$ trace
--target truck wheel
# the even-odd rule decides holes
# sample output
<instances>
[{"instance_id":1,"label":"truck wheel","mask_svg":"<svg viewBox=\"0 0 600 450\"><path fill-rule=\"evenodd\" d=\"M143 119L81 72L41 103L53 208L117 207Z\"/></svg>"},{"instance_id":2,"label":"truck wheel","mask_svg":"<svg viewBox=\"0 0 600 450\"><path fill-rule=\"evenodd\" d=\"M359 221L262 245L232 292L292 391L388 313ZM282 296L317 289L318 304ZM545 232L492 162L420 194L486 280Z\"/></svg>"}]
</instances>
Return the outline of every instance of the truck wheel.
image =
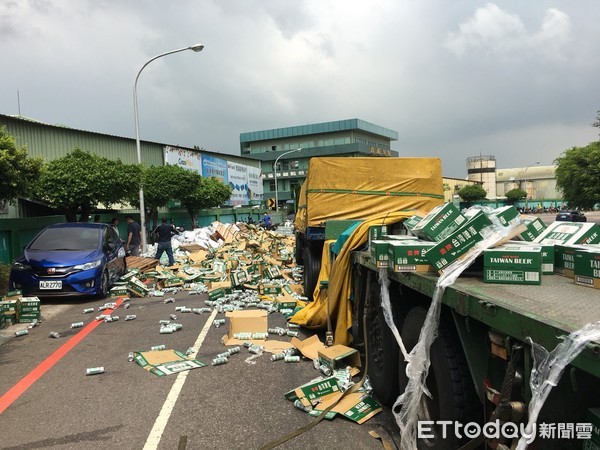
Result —
<instances>
[{"instance_id":1,"label":"truck wheel","mask_svg":"<svg viewBox=\"0 0 600 450\"><path fill-rule=\"evenodd\" d=\"M478 399L469 372L467 363L455 329L452 325L452 318L442 312L437 337L431 346L430 353L431 363L426 383L433 399L423 395L421 401L421 411L418 420L427 420L431 421L448 420L459 422L464 425L469 422L477 421ZM409 311L401 331L401 336L409 352L418 342L419 334L424 323L427 312L424 308L416 307ZM431 446L424 440L420 440L416 443L419 449L450 450L458 448L462 443L454 436L453 425L449 429L444 440L441 436L441 429L432 428L431 432L434 436L429 442ZM399 378L400 393L404 392L408 382L406 374L406 362L400 359Z\"/></svg>"},{"instance_id":2,"label":"truck wheel","mask_svg":"<svg viewBox=\"0 0 600 450\"><path fill-rule=\"evenodd\" d=\"M313 295L318 279L321 266L321 254L315 246L304 246L303 254L304 270L304 295L309 298L309 302L313 300Z\"/></svg>"},{"instance_id":3,"label":"truck wheel","mask_svg":"<svg viewBox=\"0 0 600 450\"><path fill-rule=\"evenodd\" d=\"M304 241L303 237L299 234L296 234L295 241L295 255L296 263L299 265L304 265L303 252L304 245L303 241Z\"/></svg>"},{"instance_id":4,"label":"truck wheel","mask_svg":"<svg viewBox=\"0 0 600 450\"><path fill-rule=\"evenodd\" d=\"M381 403L388 406L393 405L399 394L399 385L394 381L398 379L399 357L399 348L395 338L385 320L381 303L380 284L374 280L368 288L370 292L370 301L372 306L367 312L367 348L368 376L377 397ZM395 302L394 294L390 288L390 299L393 306ZM398 323L396 310L394 316Z\"/></svg>"}]
</instances>

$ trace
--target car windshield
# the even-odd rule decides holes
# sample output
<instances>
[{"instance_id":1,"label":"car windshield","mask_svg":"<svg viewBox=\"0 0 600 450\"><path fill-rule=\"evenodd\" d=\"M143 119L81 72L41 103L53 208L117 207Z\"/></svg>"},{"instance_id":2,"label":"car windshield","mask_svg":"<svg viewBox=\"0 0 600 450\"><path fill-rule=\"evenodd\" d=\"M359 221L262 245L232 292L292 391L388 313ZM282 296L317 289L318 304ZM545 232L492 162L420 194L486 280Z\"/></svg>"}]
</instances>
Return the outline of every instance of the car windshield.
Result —
<instances>
[{"instance_id":1,"label":"car windshield","mask_svg":"<svg viewBox=\"0 0 600 450\"><path fill-rule=\"evenodd\" d=\"M31 250L42 250L46 251L50 250L61 251L78 251L93 250L98 249L101 229L99 228L56 227L58 228L49 228L42 232L28 247Z\"/></svg>"}]
</instances>

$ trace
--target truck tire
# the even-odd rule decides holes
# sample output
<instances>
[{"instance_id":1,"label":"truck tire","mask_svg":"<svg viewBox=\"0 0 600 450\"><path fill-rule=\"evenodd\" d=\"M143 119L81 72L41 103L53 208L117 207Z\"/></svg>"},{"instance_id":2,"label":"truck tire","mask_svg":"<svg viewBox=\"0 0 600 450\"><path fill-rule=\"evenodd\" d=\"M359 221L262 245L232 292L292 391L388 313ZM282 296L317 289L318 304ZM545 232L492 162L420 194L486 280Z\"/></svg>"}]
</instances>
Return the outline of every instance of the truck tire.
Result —
<instances>
[{"instance_id":1,"label":"truck tire","mask_svg":"<svg viewBox=\"0 0 600 450\"><path fill-rule=\"evenodd\" d=\"M370 292L370 301L372 306L367 312L367 327L366 338L367 342L366 355L368 376L377 398L382 403L387 406L392 406L399 394L399 386L397 382L399 365L399 347L393 334L385 320L381 303L380 284L374 280L367 288ZM392 289L390 289L390 299L393 306L395 302ZM397 315L394 310L394 318L398 321Z\"/></svg>"},{"instance_id":2,"label":"truck tire","mask_svg":"<svg viewBox=\"0 0 600 450\"><path fill-rule=\"evenodd\" d=\"M433 396L432 400L424 394L422 399L428 408L423 417L419 416L418 420L449 420L464 425L469 422L480 420L477 414L479 407L479 402L470 375L464 354L450 316L442 311L437 337L431 346L430 353L431 363L427 379L427 386ZM424 308L416 307L409 311L401 331L402 338L409 352L418 342L420 332L425 320L427 312ZM464 443L454 436L454 422L447 430L446 439L439 437L440 429L433 428L432 433L435 437L428 442L433 446L428 445L425 440L418 440L417 445L418 449L451 450L458 448ZM400 393L404 392L408 382L406 375L406 362L400 359L399 378Z\"/></svg>"},{"instance_id":3,"label":"truck tire","mask_svg":"<svg viewBox=\"0 0 600 450\"><path fill-rule=\"evenodd\" d=\"M304 245L304 240L302 235L298 234L296 234L295 239L295 255L296 263L299 265L304 265L303 253Z\"/></svg>"},{"instance_id":4,"label":"truck tire","mask_svg":"<svg viewBox=\"0 0 600 450\"><path fill-rule=\"evenodd\" d=\"M304 295L309 298L309 302L313 300L313 295L318 279L321 266L321 251L318 251L318 246L308 245L304 247L303 255L304 269Z\"/></svg>"}]
</instances>

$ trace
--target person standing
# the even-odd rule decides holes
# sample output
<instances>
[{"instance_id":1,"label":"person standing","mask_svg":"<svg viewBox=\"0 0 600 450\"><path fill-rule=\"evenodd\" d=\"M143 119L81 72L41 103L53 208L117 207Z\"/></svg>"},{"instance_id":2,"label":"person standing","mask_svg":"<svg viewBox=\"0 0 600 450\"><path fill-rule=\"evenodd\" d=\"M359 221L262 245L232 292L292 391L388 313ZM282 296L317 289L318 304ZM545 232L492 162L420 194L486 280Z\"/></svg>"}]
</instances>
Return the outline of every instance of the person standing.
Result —
<instances>
[{"instance_id":1,"label":"person standing","mask_svg":"<svg viewBox=\"0 0 600 450\"><path fill-rule=\"evenodd\" d=\"M263 218L265 229L270 229L272 225L272 219L270 215L265 210Z\"/></svg>"},{"instance_id":2,"label":"person standing","mask_svg":"<svg viewBox=\"0 0 600 450\"><path fill-rule=\"evenodd\" d=\"M156 235L157 243L157 252L155 256L159 261L164 251L167 254L169 262L169 266L173 266L175 263L171 242L171 238L176 234L178 234L173 224L169 225L166 218L162 218L161 225L157 226L153 232L154 235Z\"/></svg>"},{"instance_id":3,"label":"person standing","mask_svg":"<svg viewBox=\"0 0 600 450\"><path fill-rule=\"evenodd\" d=\"M118 237L119 236L118 223L119 223L117 218L112 218L110 224L116 233Z\"/></svg>"},{"instance_id":4,"label":"person standing","mask_svg":"<svg viewBox=\"0 0 600 450\"><path fill-rule=\"evenodd\" d=\"M141 232L141 228L139 224L133 220L133 216L129 215L125 217L128 226L127 227L127 238L125 246L125 250L133 256L140 256Z\"/></svg>"}]
</instances>

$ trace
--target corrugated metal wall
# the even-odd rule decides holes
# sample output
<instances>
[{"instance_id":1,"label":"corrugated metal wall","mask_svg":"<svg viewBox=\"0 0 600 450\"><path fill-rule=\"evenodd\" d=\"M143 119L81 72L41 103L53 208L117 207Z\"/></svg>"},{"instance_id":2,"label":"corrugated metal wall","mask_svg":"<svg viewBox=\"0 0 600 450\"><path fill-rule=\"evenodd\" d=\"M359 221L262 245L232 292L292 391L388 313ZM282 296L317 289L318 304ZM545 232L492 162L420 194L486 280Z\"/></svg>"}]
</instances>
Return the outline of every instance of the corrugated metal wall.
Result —
<instances>
[{"instance_id":1,"label":"corrugated metal wall","mask_svg":"<svg viewBox=\"0 0 600 450\"><path fill-rule=\"evenodd\" d=\"M38 156L43 158L47 161L63 157L75 148L79 148L110 159L120 158L124 163L132 164L137 162L137 153L134 139L95 133L56 126L41 124L31 121L0 115L0 125L5 125L9 134L13 135L17 141L17 146L27 148L29 156ZM163 152L164 144L141 141L142 162L146 165L163 165Z\"/></svg>"}]
</instances>

